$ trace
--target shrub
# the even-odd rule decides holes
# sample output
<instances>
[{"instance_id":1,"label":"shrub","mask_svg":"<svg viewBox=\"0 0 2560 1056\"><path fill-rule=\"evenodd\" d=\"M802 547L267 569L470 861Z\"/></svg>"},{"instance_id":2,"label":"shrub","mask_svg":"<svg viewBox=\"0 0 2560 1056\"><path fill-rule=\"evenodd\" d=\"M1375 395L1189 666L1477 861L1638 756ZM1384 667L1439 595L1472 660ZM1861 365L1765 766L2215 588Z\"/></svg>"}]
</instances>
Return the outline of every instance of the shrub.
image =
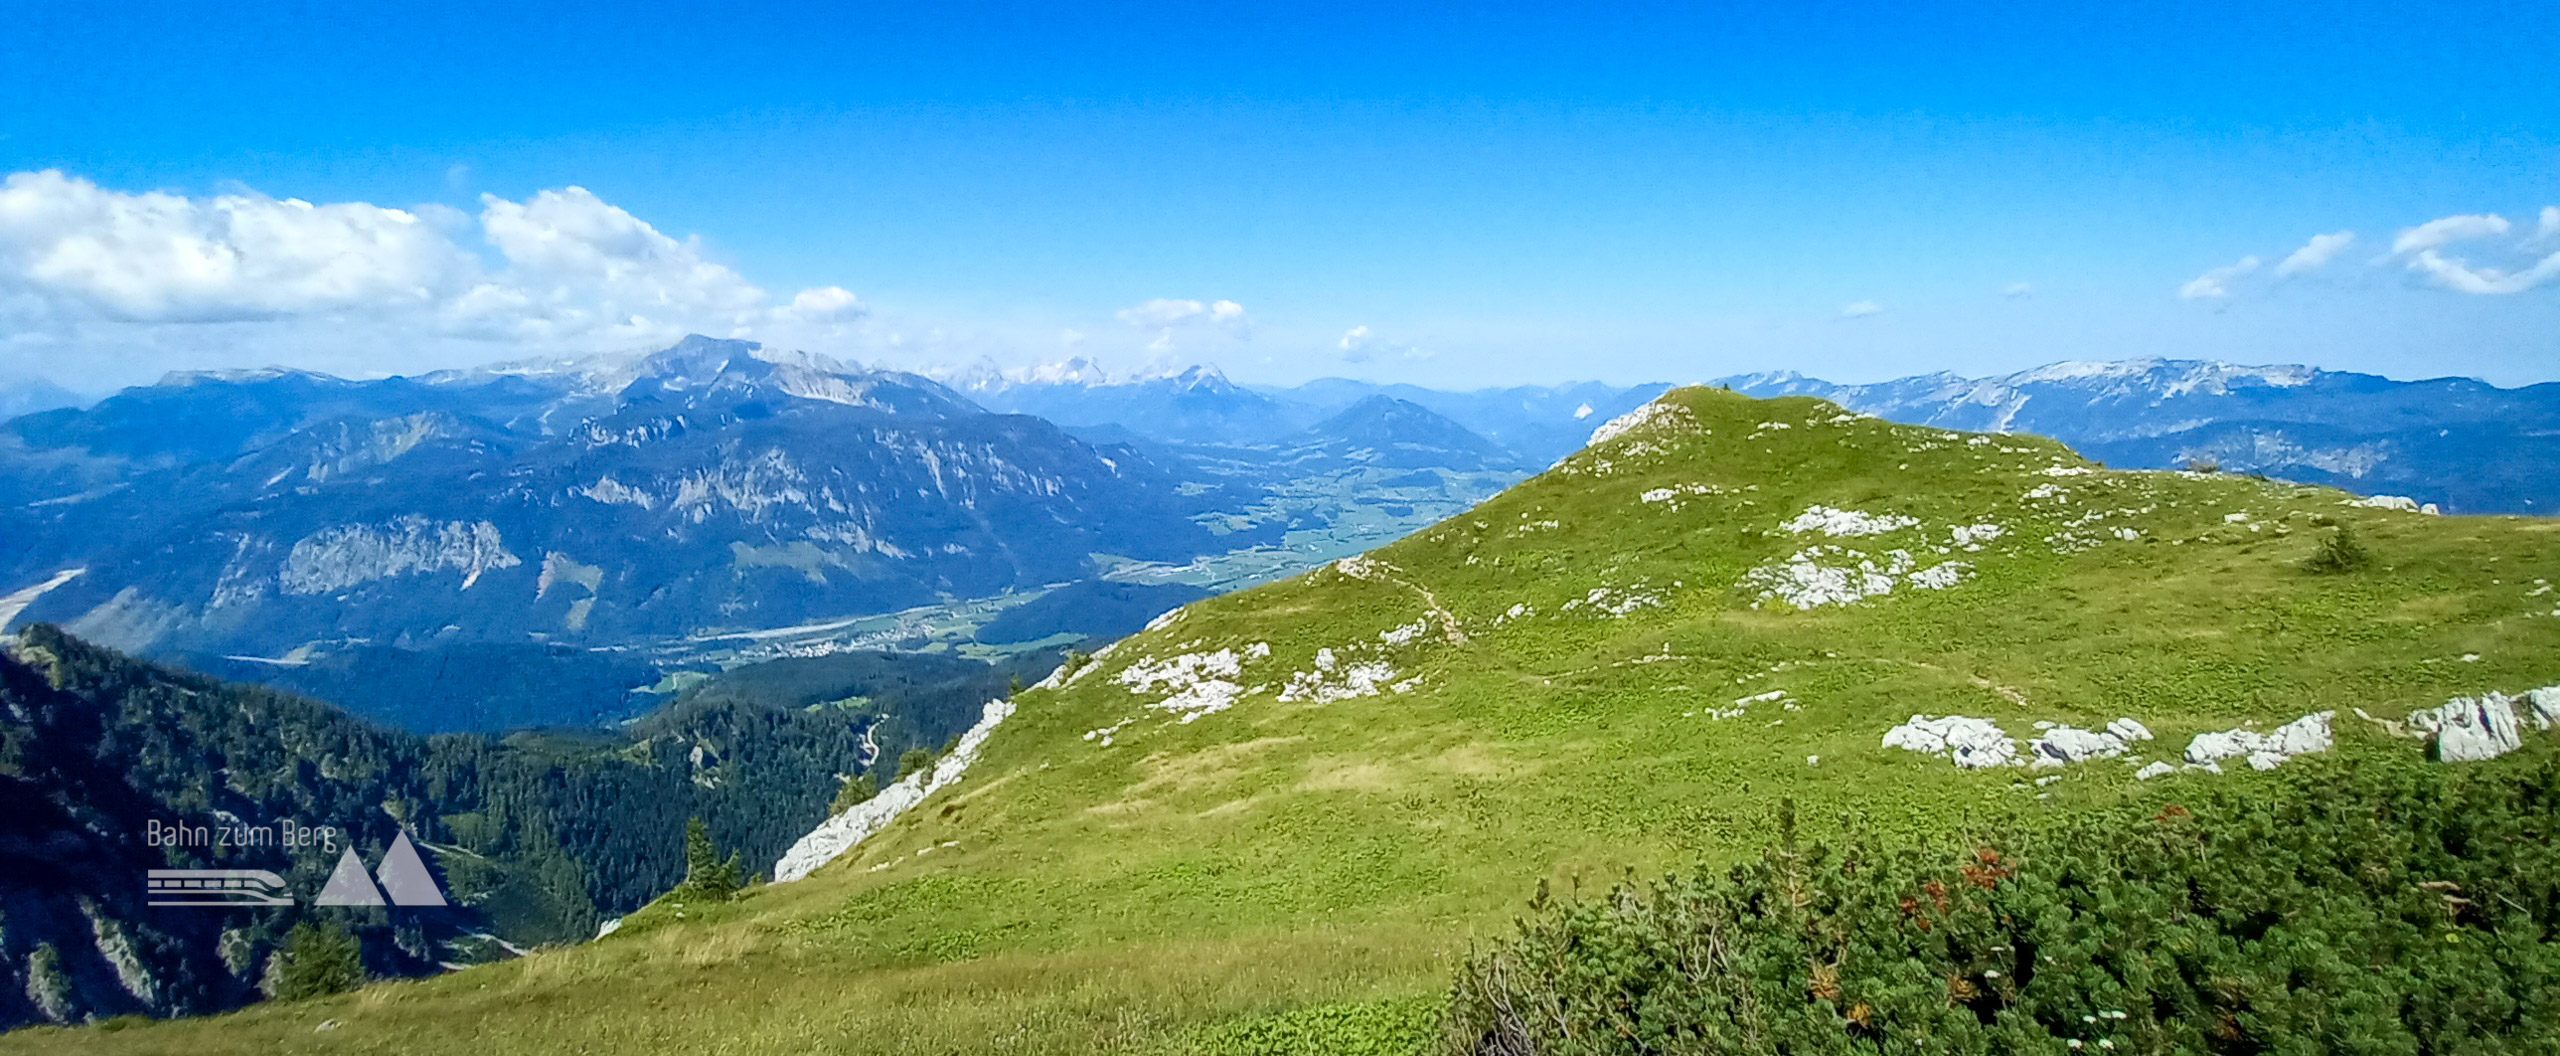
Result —
<instances>
[{"instance_id":1,"label":"shrub","mask_svg":"<svg viewBox=\"0 0 2560 1056\"><path fill-rule=\"evenodd\" d=\"M1426 1002L1391 1001L1372 1003L1326 1005L1295 1009L1195 1032L1189 1040L1188 1051L1195 1056L1291 1056L1320 1053L1330 1056L1401 1056L1426 1051L1433 1035L1437 1011Z\"/></svg>"},{"instance_id":2,"label":"shrub","mask_svg":"<svg viewBox=\"0 0 2560 1056\"><path fill-rule=\"evenodd\" d=\"M292 927L280 949L272 956L264 986L271 998L290 1001L354 990L366 980L360 941L339 922L304 921Z\"/></svg>"},{"instance_id":3,"label":"shrub","mask_svg":"<svg viewBox=\"0 0 2560 1056\"><path fill-rule=\"evenodd\" d=\"M877 793L876 784L868 774L859 774L844 777L829 807L828 814L832 817L873 798Z\"/></svg>"},{"instance_id":4,"label":"shrub","mask_svg":"<svg viewBox=\"0 0 2560 1056\"><path fill-rule=\"evenodd\" d=\"M2326 537L2312 555L2304 561L2303 566L2306 571L2316 574L2333 574L2353 571L2371 564L2371 555L2363 546L2350 525L2341 523L2337 525L2330 535Z\"/></svg>"},{"instance_id":5,"label":"shrub","mask_svg":"<svg viewBox=\"0 0 2560 1056\"><path fill-rule=\"evenodd\" d=\"M909 749L901 754L894 780L902 780L908 776L925 772L933 765L935 757L932 751L920 747Z\"/></svg>"},{"instance_id":6,"label":"shrub","mask_svg":"<svg viewBox=\"0 0 2560 1056\"><path fill-rule=\"evenodd\" d=\"M1453 991L1441 1049L1467 1054L2024 1052L2381 1053L2548 1051L2560 1043L2560 852L2560 767L2547 755L2457 772L2409 760L2292 762L2275 780L2215 784L2187 803L2114 809L1990 833L1955 845L1804 847L1785 834L1761 859L1718 877L1682 877L1533 911L1513 939L1470 957Z\"/></svg>"}]
</instances>

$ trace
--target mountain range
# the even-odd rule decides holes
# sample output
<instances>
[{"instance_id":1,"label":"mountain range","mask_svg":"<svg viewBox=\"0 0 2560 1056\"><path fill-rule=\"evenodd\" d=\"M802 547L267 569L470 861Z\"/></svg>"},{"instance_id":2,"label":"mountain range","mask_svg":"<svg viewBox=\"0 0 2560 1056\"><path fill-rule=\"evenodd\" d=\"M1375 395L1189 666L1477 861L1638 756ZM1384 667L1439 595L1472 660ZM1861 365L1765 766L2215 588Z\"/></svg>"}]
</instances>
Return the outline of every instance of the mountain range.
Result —
<instances>
[{"instance_id":1,"label":"mountain range","mask_svg":"<svg viewBox=\"0 0 2560 1056\"><path fill-rule=\"evenodd\" d=\"M1661 384L1618 386L1589 382L1452 392L1410 385L1323 378L1292 387L1234 385L1214 365L1116 375L1088 359L1076 358L1057 363L1007 370L985 361L963 368L928 372L988 408L1036 415L1069 427L1116 426L1164 443L1240 446L1279 443L1373 397L1386 397L1429 410L1526 465L1543 466L1579 448L1593 426L1645 402L1669 387Z\"/></svg>"},{"instance_id":2,"label":"mountain range","mask_svg":"<svg viewBox=\"0 0 2560 1056\"><path fill-rule=\"evenodd\" d=\"M2142 359L2110 362L2064 362L1999 377L1969 378L1941 372L1864 385L1841 385L1788 372L1734 376L1719 383L1751 395L1814 395L1893 420L1947 427L2053 436L2110 465L2153 467L2211 464L2226 470L2398 495L2460 511L2547 513L2560 508L2560 382L2505 389L2466 377L2409 381L2298 366L2246 366L2212 361Z\"/></svg>"},{"instance_id":3,"label":"mountain range","mask_svg":"<svg viewBox=\"0 0 2560 1056\"><path fill-rule=\"evenodd\" d=\"M1174 478L1130 448L1087 444L1034 417L988 413L930 380L705 338L642 358L362 381L283 371L177 377L97 403L13 419L0 442L0 507L13 548L0 575L31 583L73 568L85 570L32 603L24 615L124 649L277 656L310 642L355 639L402 648L450 640L604 643L897 609L1084 578L1093 552L1175 562L1222 549Z\"/></svg>"}]
</instances>

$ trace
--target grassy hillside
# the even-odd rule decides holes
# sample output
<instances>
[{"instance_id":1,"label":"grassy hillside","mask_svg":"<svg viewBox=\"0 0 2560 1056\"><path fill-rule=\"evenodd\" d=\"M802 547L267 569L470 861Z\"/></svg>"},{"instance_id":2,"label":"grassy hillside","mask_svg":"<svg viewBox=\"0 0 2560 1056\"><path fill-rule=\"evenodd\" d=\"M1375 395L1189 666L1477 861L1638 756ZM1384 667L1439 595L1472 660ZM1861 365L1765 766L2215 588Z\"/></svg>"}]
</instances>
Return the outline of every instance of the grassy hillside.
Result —
<instances>
[{"instance_id":1,"label":"grassy hillside","mask_svg":"<svg viewBox=\"0 0 2560 1056\"><path fill-rule=\"evenodd\" d=\"M2270 780L2240 765L2137 782L2138 764L2175 758L2193 734L2335 710L2339 754L2420 752L2354 712L2395 719L2455 695L2560 683L2560 521L2436 516L2346 505L2343 493L2238 477L2099 470L2049 440L1953 433L1846 415L1828 403L1689 389L1672 392L1628 428L1471 511L1359 559L1188 607L1023 697L966 778L804 882L760 888L728 906L653 910L602 942L341 998L117 1032L39 1031L7 1037L1 1049L216 1053L302 1048L416 1054L658 1050L699 1035L723 1053L1256 1050L1270 1040L1311 1035L1415 1036L1471 941L1499 933L1535 890L1603 889L1624 874L1756 856L1787 797L1814 836L1847 820L1876 835L1929 833L2191 787ZM2157 735L2126 756L2047 769L1970 769L1880 742L1914 714L1981 716L2023 743L2042 721L2092 729L2131 716ZM2373 556L2367 567L2324 575L2303 566L2338 524L2350 527ZM1870 590L1891 589L1847 604L1812 604L1820 590Z\"/></svg>"}]
</instances>

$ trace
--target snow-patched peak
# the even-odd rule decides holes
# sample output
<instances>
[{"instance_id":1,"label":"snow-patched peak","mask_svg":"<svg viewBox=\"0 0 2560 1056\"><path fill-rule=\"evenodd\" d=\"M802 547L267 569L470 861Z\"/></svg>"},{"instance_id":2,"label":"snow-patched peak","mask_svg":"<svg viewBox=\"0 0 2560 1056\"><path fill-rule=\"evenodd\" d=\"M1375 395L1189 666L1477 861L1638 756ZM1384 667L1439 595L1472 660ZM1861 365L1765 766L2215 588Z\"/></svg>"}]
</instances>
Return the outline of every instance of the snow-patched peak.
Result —
<instances>
[{"instance_id":1,"label":"snow-patched peak","mask_svg":"<svg viewBox=\"0 0 2560 1056\"><path fill-rule=\"evenodd\" d=\"M768 401L786 397L908 414L948 417L979 413L963 398L935 381L918 375L865 369L821 354L769 348L754 342L695 336L639 360L629 383L619 391L624 401L674 401L690 405L702 402Z\"/></svg>"},{"instance_id":2,"label":"snow-patched peak","mask_svg":"<svg viewBox=\"0 0 2560 1056\"><path fill-rule=\"evenodd\" d=\"M2305 365L2245 365L2222 361L2173 360L2145 358L2113 361L2064 361L1994 379L1995 384L2008 388L2055 384L2088 387L2095 382L2110 382L2111 394L2146 393L2163 399L2197 393L2212 395L2249 385L2291 389L2310 384L2320 372Z\"/></svg>"},{"instance_id":3,"label":"snow-patched peak","mask_svg":"<svg viewBox=\"0 0 2560 1056\"><path fill-rule=\"evenodd\" d=\"M998 394L1014 388L1071 388L1094 389L1161 385L1180 393L1197 390L1221 392L1236 388L1216 365L1161 362L1116 374L1091 358L1078 356L1058 361L1007 368L986 357L964 366L938 366L923 368L919 373L965 393Z\"/></svg>"},{"instance_id":4,"label":"snow-patched peak","mask_svg":"<svg viewBox=\"0 0 2560 1056\"><path fill-rule=\"evenodd\" d=\"M1104 367L1087 357L1078 356L1059 361L1007 368L987 356L961 366L942 365L923 368L919 373L961 392L976 393L998 393L1015 386L1060 386L1093 387L1114 384L1116 380Z\"/></svg>"},{"instance_id":5,"label":"snow-patched peak","mask_svg":"<svg viewBox=\"0 0 2560 1056\"><path fill-rule=\"evenodd\" d=\"M253 368L168 371L156 384L165 387L183 387L207 384L250 384L283 380L295 380L331 384L343 384L348 380L320 372L281 366L269 366L260 368Z\"/></svg>"},{"instance_id":6,"label":"snow-patched peak","mask_svg":"<svg viewBox=\"0 0 2560 1056\"><path fill-rule=\"evenodd\" d=\"M1009 376L1019 383L1027 384L1091 386L1109 384L1112 379L1107 371L1091 359L1080 356L1057 362L1036 365L1020 369Z\"/></svg>"}]
</instances>

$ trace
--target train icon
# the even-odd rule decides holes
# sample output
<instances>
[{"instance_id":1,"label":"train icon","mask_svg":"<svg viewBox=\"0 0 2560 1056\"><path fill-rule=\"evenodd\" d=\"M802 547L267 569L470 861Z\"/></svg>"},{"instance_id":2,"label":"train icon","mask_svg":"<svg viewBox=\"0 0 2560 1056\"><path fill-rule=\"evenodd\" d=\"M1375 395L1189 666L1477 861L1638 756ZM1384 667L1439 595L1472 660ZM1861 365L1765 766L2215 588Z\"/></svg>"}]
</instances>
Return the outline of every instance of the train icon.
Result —
<instances>
[{"instance_id":1,"label":"train icon","mask_svg":"<svg viewBox=\"0 0 2560 1056\"><path fill-rule=\"evenodd\" d=\"M209 869L196 870L177 869L173 870L150 870L147 875L148 904L155 906L271 906L292 904L295 900L285 892L283 879L276 873L263 870Z\"/></svg>"}]
</instances>

